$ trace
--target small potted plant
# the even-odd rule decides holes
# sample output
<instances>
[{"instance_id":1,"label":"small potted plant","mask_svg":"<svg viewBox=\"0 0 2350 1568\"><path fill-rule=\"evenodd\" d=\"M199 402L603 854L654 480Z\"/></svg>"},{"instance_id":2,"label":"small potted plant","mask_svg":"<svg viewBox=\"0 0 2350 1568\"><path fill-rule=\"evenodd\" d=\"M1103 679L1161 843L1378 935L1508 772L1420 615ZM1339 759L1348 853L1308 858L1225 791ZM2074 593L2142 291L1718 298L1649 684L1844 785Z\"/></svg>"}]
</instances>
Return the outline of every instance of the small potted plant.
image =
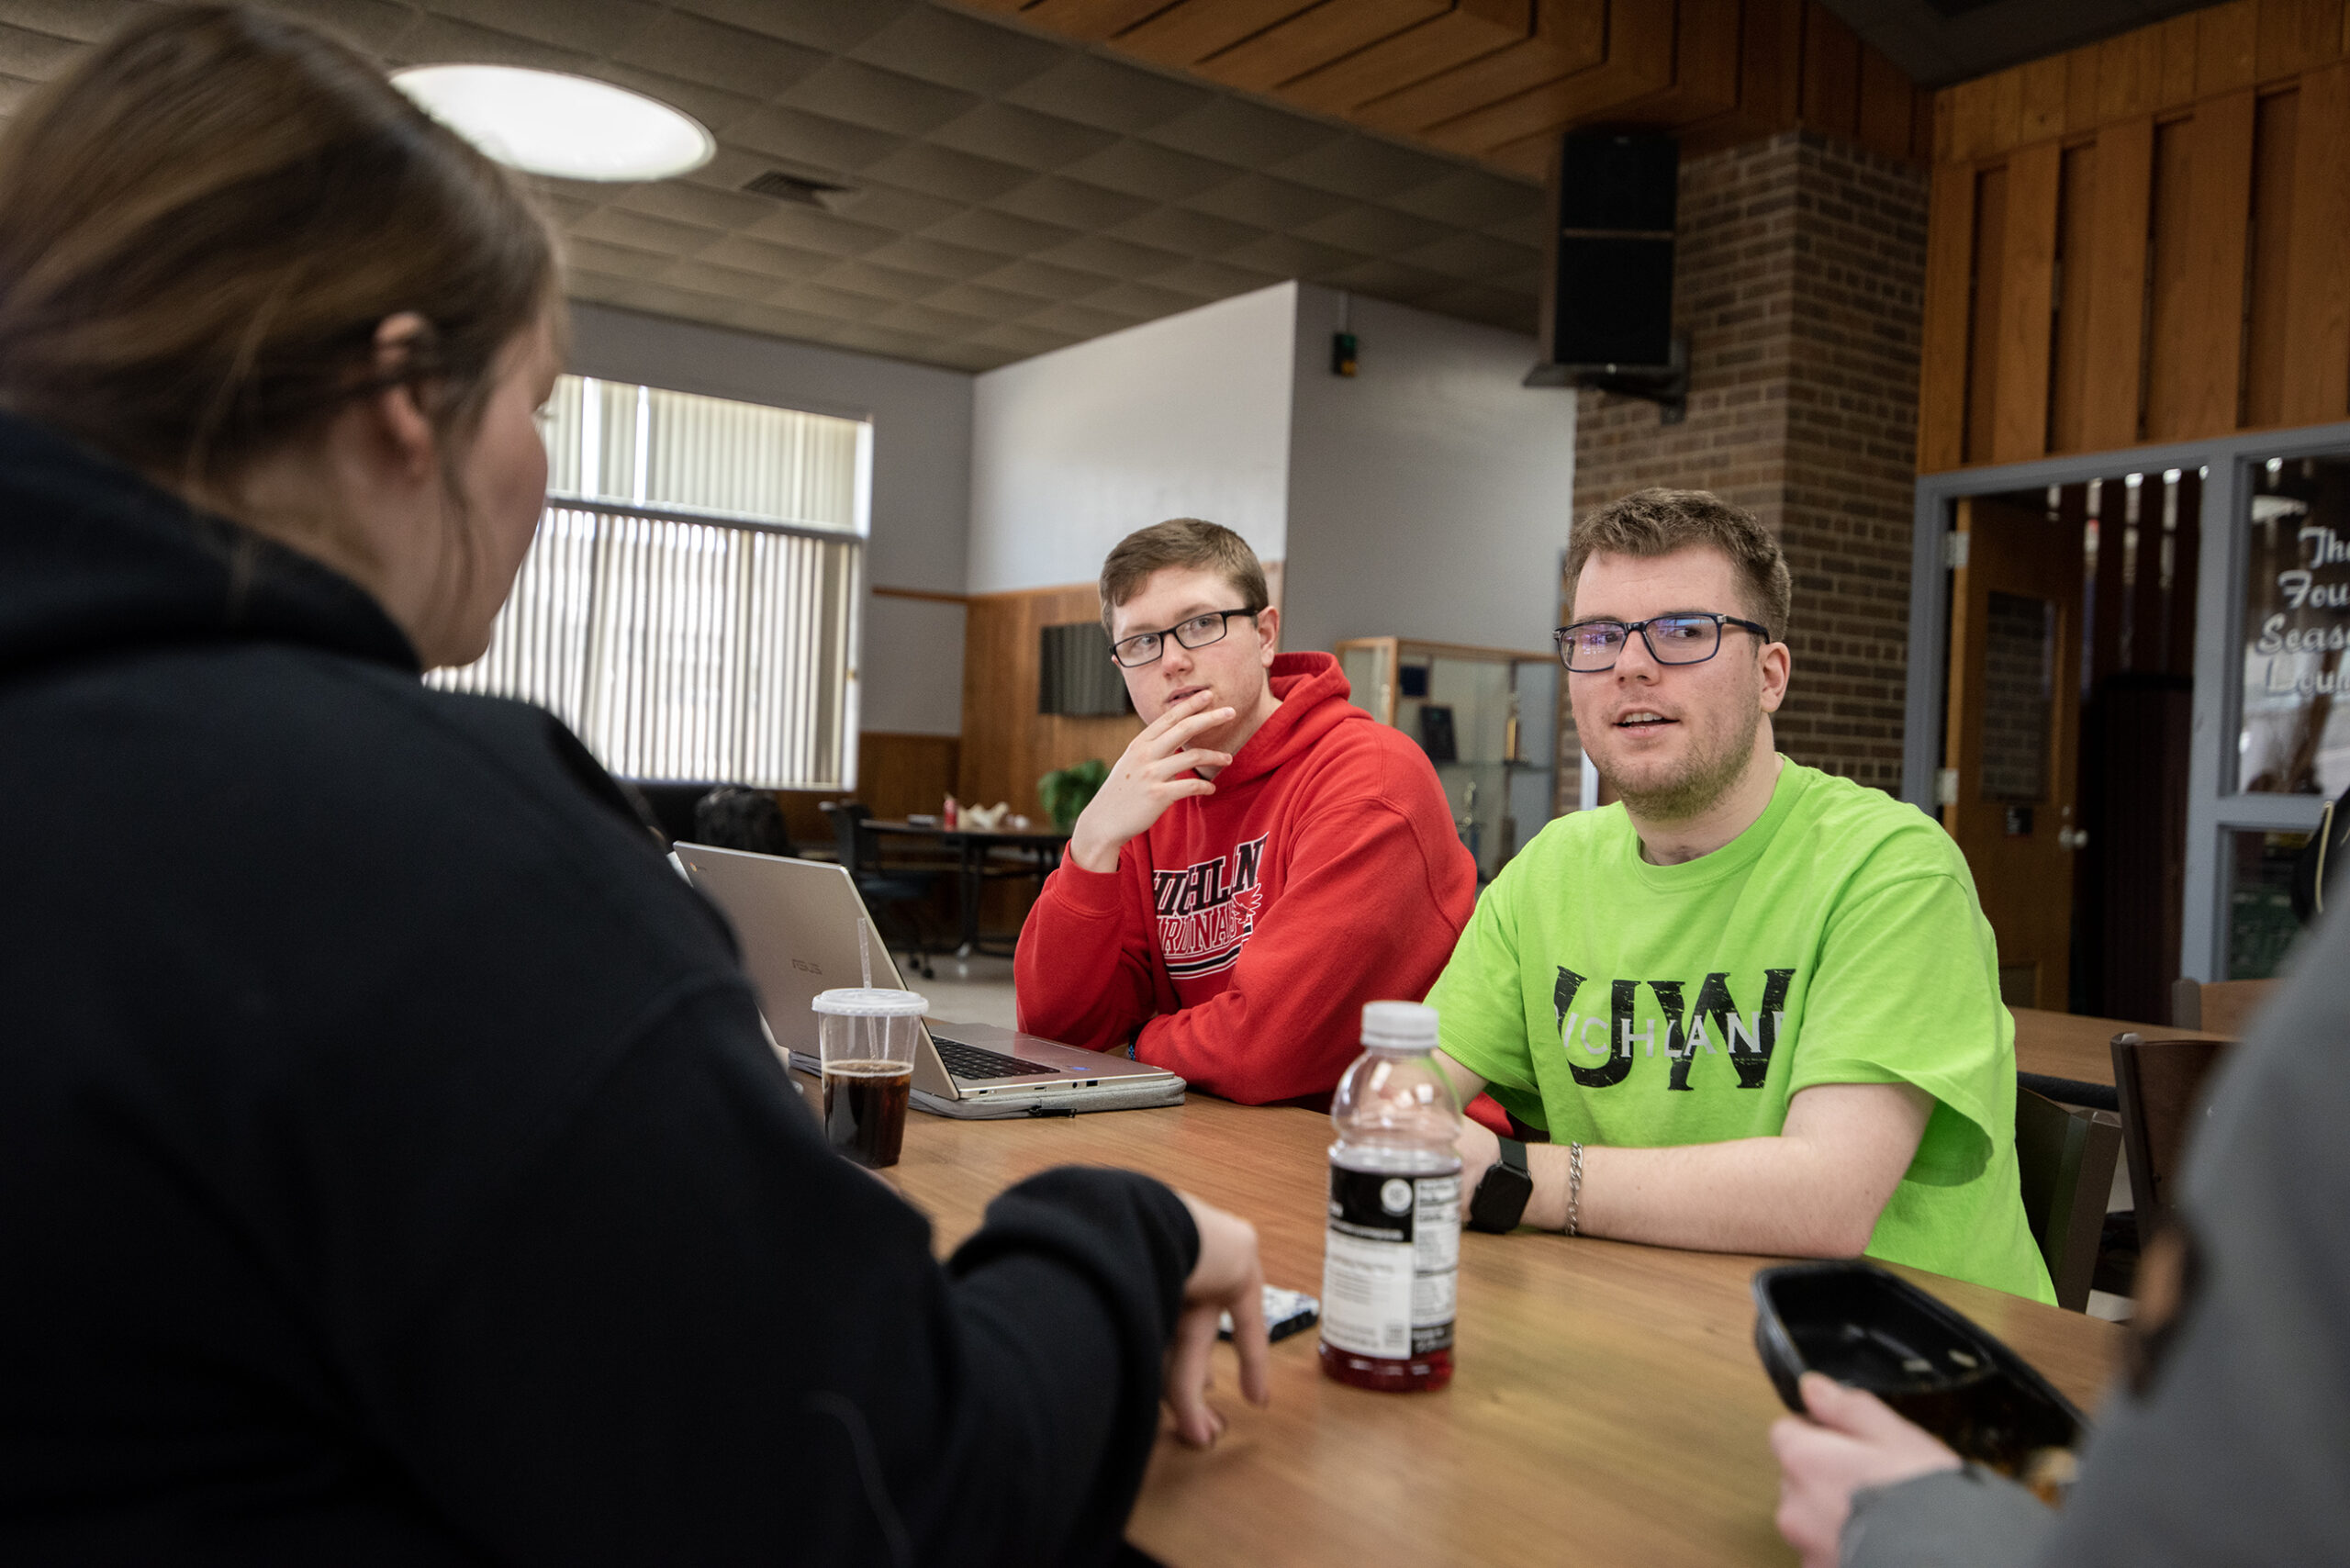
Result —
<instances>
[{"instance_id":1,"label":"small potted plant","mask_svg":"<svg viewBox=\"0 0 2350 1568\"><path fill-rule=\"evenodd\" d=\"M1109 767L1104 760L1094 758L1049 772L1040 778L1037 790L1044 806L1060 830L1069 831L1108 778Z\"/></svg>"}]
</instances>

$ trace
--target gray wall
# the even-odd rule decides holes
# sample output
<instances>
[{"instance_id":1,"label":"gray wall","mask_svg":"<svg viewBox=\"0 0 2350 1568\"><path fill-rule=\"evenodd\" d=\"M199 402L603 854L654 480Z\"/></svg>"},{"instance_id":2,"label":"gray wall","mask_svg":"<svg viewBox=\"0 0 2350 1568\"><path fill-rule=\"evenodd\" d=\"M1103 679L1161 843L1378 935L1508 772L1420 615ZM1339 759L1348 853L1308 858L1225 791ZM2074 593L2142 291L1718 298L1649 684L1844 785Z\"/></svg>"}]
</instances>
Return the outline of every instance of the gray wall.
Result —
<instances>
[{"instance_id":1,"label":"gray wall","mask_svg":"<svg viewBox=\"0 0 2350 1568\"><path fill-rule=\"evenodd\" d=\"M1090 582L1112 545L1136 529L1175 516L1200 516L1235 529L1270 563L1285 554L1293 285L1282 284L984 373L977 378L973 422L969 589L978 594Z\"/></svg>"},{"instance_id":2,"label":"gray wall","mask_svg":"<svg viewBox=\"0 0 2350 1568\"><path fill-rule=\"evenodd\" d=\"M960 594L965 589L971 486L972 377L966 374L582 303L574 303L572 369L581 374L872 420L873 430L871 529L866 561L867 584ZM890 733L959 734L964 633L961 605L867 595L860 666L860 728Z\"/></svg>"},{"instance_id":3,"label":"gray wall","mask_svg":"<svg viewBox=\"0 0 2350 1568\"><path fill-rule=\"evenodd\" d=\"M1548 648L1557 610L1555 580L1572 515L1575 404L1572 391L1519 385L1537 356L1533 339L1360 297L1348 300L1349 323L1360 342L1360 374L1352 379L1329 375L1331 339L1340 314L1336 292L1300 285L1290 452L1284 644L1294 649L1327 649L1343 637L1393 635L1532 651Z\"/></svg>"}]
</instances>

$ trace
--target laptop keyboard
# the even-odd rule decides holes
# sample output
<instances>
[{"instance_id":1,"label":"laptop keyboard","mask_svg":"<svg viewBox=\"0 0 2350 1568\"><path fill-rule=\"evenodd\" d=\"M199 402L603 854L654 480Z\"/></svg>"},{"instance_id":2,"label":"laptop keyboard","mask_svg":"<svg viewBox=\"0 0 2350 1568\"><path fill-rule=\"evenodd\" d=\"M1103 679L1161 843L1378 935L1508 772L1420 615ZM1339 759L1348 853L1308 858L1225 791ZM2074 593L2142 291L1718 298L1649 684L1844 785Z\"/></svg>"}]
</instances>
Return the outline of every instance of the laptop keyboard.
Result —
<instances>
[{"instance_id":1,"label":"laptop keyboard","mask_svg":"<svg viewBox=\"0 0 2350 1568\"><path fill-rule=\"evenodd\" d=\"M933 1035L933 1042L951 1076L967 1081L1060 1072L1060 1069L1019 1058Z\"/></svg>"}]
</instances>

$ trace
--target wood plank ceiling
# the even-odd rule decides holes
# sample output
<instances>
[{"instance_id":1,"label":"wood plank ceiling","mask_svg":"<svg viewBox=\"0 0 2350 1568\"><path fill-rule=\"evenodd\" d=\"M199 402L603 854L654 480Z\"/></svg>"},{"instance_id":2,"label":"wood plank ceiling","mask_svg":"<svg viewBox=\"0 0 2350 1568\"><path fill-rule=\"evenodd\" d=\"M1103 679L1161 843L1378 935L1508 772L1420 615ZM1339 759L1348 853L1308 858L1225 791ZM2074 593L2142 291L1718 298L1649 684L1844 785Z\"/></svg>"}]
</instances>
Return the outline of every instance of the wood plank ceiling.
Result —
<instances>
[{"instance_id":1,"label":"wood plank ceiling","mask_svg":"<svg viewBox=\"0 0 2350 1568\"><path fill-rule=\"evenodd\" d=\"M1701 152L1801 127L1844 137L1892 157L1924 159L1931 137L1927 95L1818 0L957 0L968 7L1346 121L1526 176L1541 177L1561 131L1593 124L1651 126L1677 132L1686 152Z\"/></svg>"}]
</instances>

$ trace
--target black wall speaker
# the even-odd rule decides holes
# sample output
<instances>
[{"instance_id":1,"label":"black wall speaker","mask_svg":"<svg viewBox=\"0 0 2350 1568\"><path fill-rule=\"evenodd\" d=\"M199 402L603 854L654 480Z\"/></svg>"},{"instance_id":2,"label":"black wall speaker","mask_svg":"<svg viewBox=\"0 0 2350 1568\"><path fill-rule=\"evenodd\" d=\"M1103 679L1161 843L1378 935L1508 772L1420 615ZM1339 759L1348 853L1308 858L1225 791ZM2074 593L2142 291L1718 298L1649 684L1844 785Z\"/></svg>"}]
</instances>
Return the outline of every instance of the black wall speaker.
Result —
<instances>
[{"instance_id":1,"label":"black wall speaker","mask_svg":"<svg viewBox=\"0 0 2350 1568\"><path fill-rule=\"evenodd\" d=\"M1677 192L1678 144L1666 133L1636 130L1577 130L1563 135L1550 186L1551 216L1540 344L1553 380L1583 379L1572 373L1662 370L1673 362L1672 287Z\"/></svg>"}]
</instances>

